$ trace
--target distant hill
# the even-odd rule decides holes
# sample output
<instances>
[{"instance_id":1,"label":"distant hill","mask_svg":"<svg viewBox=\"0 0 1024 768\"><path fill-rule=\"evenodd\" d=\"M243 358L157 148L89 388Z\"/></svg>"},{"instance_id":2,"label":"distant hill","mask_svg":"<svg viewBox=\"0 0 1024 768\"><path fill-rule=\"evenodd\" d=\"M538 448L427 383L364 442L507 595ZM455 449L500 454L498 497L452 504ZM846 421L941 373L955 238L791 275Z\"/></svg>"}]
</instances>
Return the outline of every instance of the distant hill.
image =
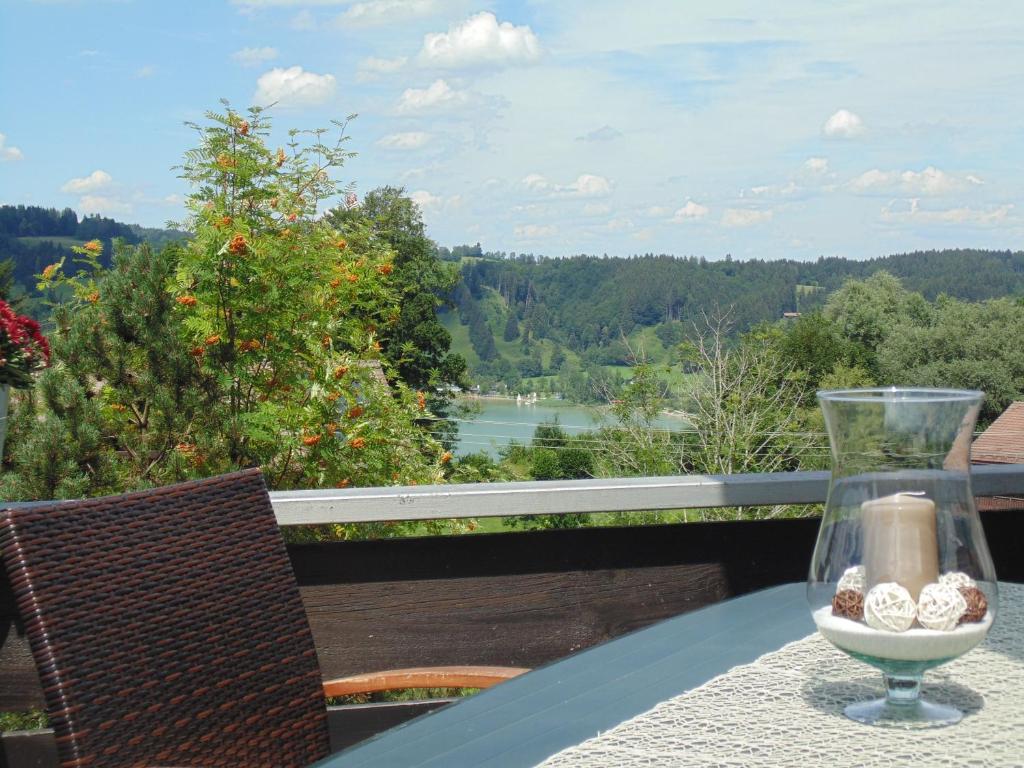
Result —
<instances>
[{"instance_id":1,"label":"distant hill","mask_svg":"<svg viewBox=\"0 0 1024 768\"><path fill-rule=\"evenodd\" d=\"M901 278L906 287L933 299L940 293L971 301L1007 296L1024 297L1024 252L965 250L946 250L898 254L862 261L827 257L809 262L786 260L714 261L649 254L628 258L585 256L554 258L481 253L478 246L442 249L442 256L461 263L462 281L452 296L463 330L456 328L453 314L444 320L453 336L453 351L465 354L474 373L484 381L512 381L516 370L526 379L536 370L538 357L545 361L545 374L556 372L546 361L560 349L557 359L565 357L584 366L621 366L629 354L628 345L640 344L656 359L662 358L708 310L731 307L735 331L742 332L759 323L779 320L785 313L806 312L821 306L847 278L862 279L883 269Z\"/></svg>"},{"instance_id":2,"label":"distant hill","mask_svg":"<svg viewBox=\"0 0 1024 768\"><path fill-rule=\"evenodd\" d=\"M112 241L117 238L132 244L147 242L158 248L167 242L187 238L185 233L172 230L140 227L97 215L91 215L80 218L70 207L60 210L35 206L3 205L0 209L0 260L10 259L14 263L13 275L15 291L34 296L36 277L46 266L66 257L69 265L73 256L71 247L98 238L104 245L104 258L109 259L112 249Z\"/></svg>"}]
</instances>

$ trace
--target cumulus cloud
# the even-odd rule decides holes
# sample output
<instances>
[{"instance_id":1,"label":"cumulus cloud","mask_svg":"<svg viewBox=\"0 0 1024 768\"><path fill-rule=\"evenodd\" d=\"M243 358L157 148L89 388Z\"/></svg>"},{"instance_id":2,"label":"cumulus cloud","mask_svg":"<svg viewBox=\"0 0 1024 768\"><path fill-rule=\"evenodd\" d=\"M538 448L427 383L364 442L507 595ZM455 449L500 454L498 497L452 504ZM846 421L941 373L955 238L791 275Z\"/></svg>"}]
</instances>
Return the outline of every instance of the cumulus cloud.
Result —
<instances>
[{"instance_id":1,"label":"cumulus cloud","mask_svg":"<svg viewBox=\"0 0 1024 768\"><path fill-rule=\"evenodd\" d=\"M946 209L921 209L918 198L908 201L909 207L898 209L894 202L883 207L880 214L881 220L888 223L905 224L945 224L980 227L991 227L998 226L1014 221L1011 217L1014 205L1006 204L993 208L984 209L965 207L958 207Z\"/></svg>"},{"instance_id":2,"label":"cumulus cloud","mask_svg":"<svg viewBox=\"0 0 1024 768\"><path fill-rule=\"evenodd\" d=\"M606 224L606 229L613 232L627 231L634 229L635 226L633 221L627 217L619 217L611 220Z\"/></svg>"},{"instance_id":3,"label":"cumulus cloud","mask_svg":"<svg viewBox=\"0 0 1024 768\"><path fill-rule=\"evenodd\" d=\"M611 193L612 189L611 182L604 177L591 174L582 174L573 182L563 185L553 183L541 174L533 173L523 178L521 182L531 192L556 196L579 197L603 197Z\"/></svg>"},{"instance_id":4,"label":"cumulus cloud","mask_svg":"<svg viewBox=\"0 0 1024 768\"><path fill-rule=\"evenodd\" d=\"M393 150L414 150L422 147L429 142L431 137L428 133L422 132L404 132L386 135L377 141L376 145L384 149Z\"/></svg>"},{"instance_id":5,"label":"cumulus cloud","mask_svg":"<svg viewBox=\"0 0 1024 768\"><path fill-rule=\"evenodd\" d=\"M879 169L872 169L851 180L848 185L850 190L856 193L872 193L889 194L898 193L910 196L937 196L951 193L962 189L968 184L977 184L980 180L972 181L978 177L959 177L930 166L919 172L910 170L902 171L883 171Z\"/></svg>"},{"instance_id":6,"label":"cumulus cloud","mask_svg":"<svg viewBox=\"0 0 1024 768\"><path fill-rule=\"evenodd\" d=\"M136 70L135 77L141 79L147 78L152 76L156 71L154 67L150 65L146 65Z\"/></svg>"},{"instance_id":7,"label":"cumulus cloud","mask_svg":"<svg viewBox=\"0 0 1024 768\"><path fill-rule=\"evenodd\" d=\"M600 142L613 140L624 136L621 132L608 125L606 125L575 138L576 142Z\"/></svg>"},{"instance_id":8,"label":"cumulus cloud","mask_svg":"<svg viewBox=\"0 0 1024 768\"><path fill-rule=\"evenodd\" d=\"M652 218L662 218L669 215L671 211L668 207L662 206L652 206L643 211L643 215Z\"/></svg>"},{"instance_id":9,"label":"cumulus cloud","mask_svg":"<svg viewBox=\"0 0 1024 768\"><path fill-rule=\"evenodd\" d=\"M392 74L402 69L407 61L407 57L399 57L390 59L373 57L369 57L360 61L357 66L357 78L362 81L374 79L380 76Z\"/></svg>"},{"instance_id":10,"label":"cumulus cloud","mask_svg":"<svg viewBox=\"0 0 1024 768\"><path fill-rule=\"evenodd\" d=\"M609 214L612 211L611 206L605 203L588 203L583 206L582 211L583 215L588 216L601 216Z\"/></svg>"},{"instance_id":11,"label":"cumulus cloud","mask_svg":"<svg viewBox=\"0 0 1024 768\"><path fill-rule=\"evenodd\" d=\"M690 200L683 206L675 211L672 221L676 223L681 223L703 219L709 214L709 208L705 206Z\"/></svg>"},{"instance_id":12,"label":"cumulus cloud","mask_svg":"<svg viewBox=\"0 0 1024 768\"><path fill-rule=\"evenodd\" d=\"M773 211L768 210L735 209L731 208L724 211L721 222L723 226L731 228L743 228L770 221L773 217Z\"/></svg>"},{"instance_id":13,"label":"cumulus cloud","mask_svg":"<svg viewBox=\"0 0 1024 768\"><path fill-rule=\"evenodd\" d=\"M375 26L393 23L407 19L425 16L435 11L437 7L435 0L365 0L354 4L336 19L336 23L342 26Z\"/></svg>"},{"instance_id":14,"label":"cumulus cloud","mask_svg":"<svg viewBox=\"0 0 1024 768\"><path fill-rule=\"evenodd\" d=\"M526 224L514 227L514 233L515 237L526 240L539 239L554 236L557 232L557 227L553 225Z\"/></svg>"},{"instance_id":15,"label":"cumulus cloud","mask_svg":"<svg viewBox=\"0 0 1024 768\"><path fill-rule=\"evenodd\" d=\"M446 33L432 33L425 36L420 58L423 63L439 67L457 67L488 65L505 65L517 63L530 63L540 58L541 50L539 41L529 26L515 26L509 22L499 22L493 13L481 12L461 23L452 25Z\"/></svg>"},{"instance_id":16,"label":"cumulus cloud","mask_svg":"<svg viewBox=\"0 0 1024 768\"><path fill-rule=\"evenodd\" d=\"M405 90L399 100L396 110L401 113L415 113L433 111L441 111L462 106L468 102L468 97L465 92L452 89L444 79L438 79L425 89L418 89L410 88Z\"/></svg>"},{"instance_id":17,"label":"cumulus cloud","mask_svg":"<svg viewBox=\"0 0 1024 768\"><path fill-rule=\"evenodd\" d=\"M5 134L0 133L0 161L13 161L23 159L23 153L18 147L7 145Z\"/></svg>"},{"instance_id":18,"label":"cumulus cloud","mask_svg":"<svg viewBox=\"0 0 1024 768\"><path fill-rule=\"evenodd\" d=\"M112 177L106 172L102 170L96 170L87 176L83 177L70 179L62 185L61 191L71 194L86 194L107 188L113 181Z\"/></svg>"},{"instance_id":19,"label":"cumulus cloud","mask_svg":"<svg viewBox=\"0 0 1024 768\"><path fill-rule=\"evenodd\" d=\"M807 159L803 165L804 170L816 175L823 175L829 172L829 164L827 158L817 157L812 157Z\"/></svg>"},{"instance_id":20,"label":"cumulus cloud","mask_svg":"<svg viewBox=\"0 0 1024 768\"><path fill-rule=\"evenodd\" d=\"M248 47L238 50L231 54L232 59L243 66L257 66L268 61L274 60L278 57L279 53L276 48L268 46L262 47Z\"/></svg>"},{"instance_id":21,"label":"cumulus cloud","mask_svg":"<svg viewBox=\"0 0 1024 768\"><path fill-rule=\"evenodd\" d=\"M840 109L830 116L823 127L823 132L826 137L835 138L854 138L864 133L865 127L861 118L856 114L845 109Z\"/></svg>"},{"instance_id":22,"label":"cumulus cloud","mask_svg":"<svg viewBox=\"0 0 1024 768\"><path fill-rule=\"evenodd\" d=\"M300 65L287 68L275 68L259 76L254 102L262 106L275 103L283 107L317 106L325 103L333 97L336 87L336 81L333 75L327 74L322 75L304 71Z\"/></svg>"},{"instance_id":23,"label":"cumulus cloud","mask_svg":"<svg viewBox=\"0 0 1024 768\"><path fill-rule=\"evenodd\" d=\"M80 212L86 214L97 213L111 216L129 214L133 213L133 205L114 196L94 195L87 194L81 197L77 206Z\"/></svg>"},{"instance_id":24,"label":"cumulus cloud","mask_svg":"<svg viewBox=\"0 0 1024 768\"><path fill-rule=\"evenodd\" d=\"M446 198L440 195L436 195L426 190L416 190L409 195L410 199L418 206L423 214L445 211L449 211L456 210L462 206L463 202L462 196L457 194Z\"/></svg>"},{"instance_id":25,"label":"cumulus cloud","mask_svg":"<svg viewBox=\"0 0 1024 768\"><path fill-rule=\"evenodd\" d=\"M173 193L167 195L162 198L162 202L169 205L178 205L183 204L184 200L181 195Z\"/></svg>"}]
</instances>

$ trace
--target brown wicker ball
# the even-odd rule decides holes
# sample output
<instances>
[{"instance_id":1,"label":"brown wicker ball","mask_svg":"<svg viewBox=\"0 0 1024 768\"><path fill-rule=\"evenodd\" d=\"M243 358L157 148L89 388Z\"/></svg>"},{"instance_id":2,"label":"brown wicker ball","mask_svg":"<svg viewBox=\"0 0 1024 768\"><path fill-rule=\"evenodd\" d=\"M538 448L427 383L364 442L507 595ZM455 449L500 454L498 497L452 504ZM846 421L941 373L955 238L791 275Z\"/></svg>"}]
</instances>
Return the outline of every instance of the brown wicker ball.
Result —
<instances>
[{"instance_id":1,"label":"brown wicker ball","mask_svg":"<svg viewBox=\"0 0 1024 768\"><path fill-rule=\"evenodd\" d=\"M853 590L842 590L837 592L832 601L832 613L834 615L858 621L863 619L864 613L864 597L860 592Z\"/></svg>"},{"instance_id":2,"label":"brown wicker ball","mask_svg":"<svg viewBox=\"0 0 1024 768\"><path fill-rule=\"evenodd\" d=\"M976 587L961 587L959 590L967 603L967 607L960 620L960 623L966 623L979 622L983 620L987 612L987 600L984 593Z\"/></svg>"}]
</instances>

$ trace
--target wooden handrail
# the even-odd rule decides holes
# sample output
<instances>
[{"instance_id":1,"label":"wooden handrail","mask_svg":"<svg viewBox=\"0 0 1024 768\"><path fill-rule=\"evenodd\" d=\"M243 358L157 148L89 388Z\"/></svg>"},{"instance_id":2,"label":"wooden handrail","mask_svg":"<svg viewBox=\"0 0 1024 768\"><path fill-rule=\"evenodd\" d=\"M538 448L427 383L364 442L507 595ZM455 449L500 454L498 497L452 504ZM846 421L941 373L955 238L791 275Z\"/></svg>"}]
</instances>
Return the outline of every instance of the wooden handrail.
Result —
<instances>
[{"instance_id":1,"label":"wooden handrail","mask_svg":"<svg viewBox=\"0 0 1024 768\"><path fill-rule=\"evenodd\" d=\"M350 676L327 681L323 684L325 696L332 697L363 693L414 688L487 688L526 673L529 669L518 667L484 666L442 666L416 668L396 669Z\"/></svg>"}]
</instances>

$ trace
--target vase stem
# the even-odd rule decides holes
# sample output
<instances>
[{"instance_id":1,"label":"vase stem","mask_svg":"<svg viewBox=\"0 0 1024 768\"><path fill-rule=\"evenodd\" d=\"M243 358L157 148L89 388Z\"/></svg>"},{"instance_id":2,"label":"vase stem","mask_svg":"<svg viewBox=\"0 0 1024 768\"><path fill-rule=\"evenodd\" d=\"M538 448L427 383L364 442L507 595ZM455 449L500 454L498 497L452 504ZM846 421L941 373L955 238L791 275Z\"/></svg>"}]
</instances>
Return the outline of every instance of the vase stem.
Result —
<instances>
[{"instance_id":1,"label":"vase stem","mask_svg":"<svg viewBox=\"0 0 1024 768\"><path fill-rule=\"evenodd\" d=\"M920 675L907 676L895 675L883 675L886 692L886 698L889 703L895 705L904 705L916 703L919 698L922 679Z\"/></svg>"}]
</instances>

